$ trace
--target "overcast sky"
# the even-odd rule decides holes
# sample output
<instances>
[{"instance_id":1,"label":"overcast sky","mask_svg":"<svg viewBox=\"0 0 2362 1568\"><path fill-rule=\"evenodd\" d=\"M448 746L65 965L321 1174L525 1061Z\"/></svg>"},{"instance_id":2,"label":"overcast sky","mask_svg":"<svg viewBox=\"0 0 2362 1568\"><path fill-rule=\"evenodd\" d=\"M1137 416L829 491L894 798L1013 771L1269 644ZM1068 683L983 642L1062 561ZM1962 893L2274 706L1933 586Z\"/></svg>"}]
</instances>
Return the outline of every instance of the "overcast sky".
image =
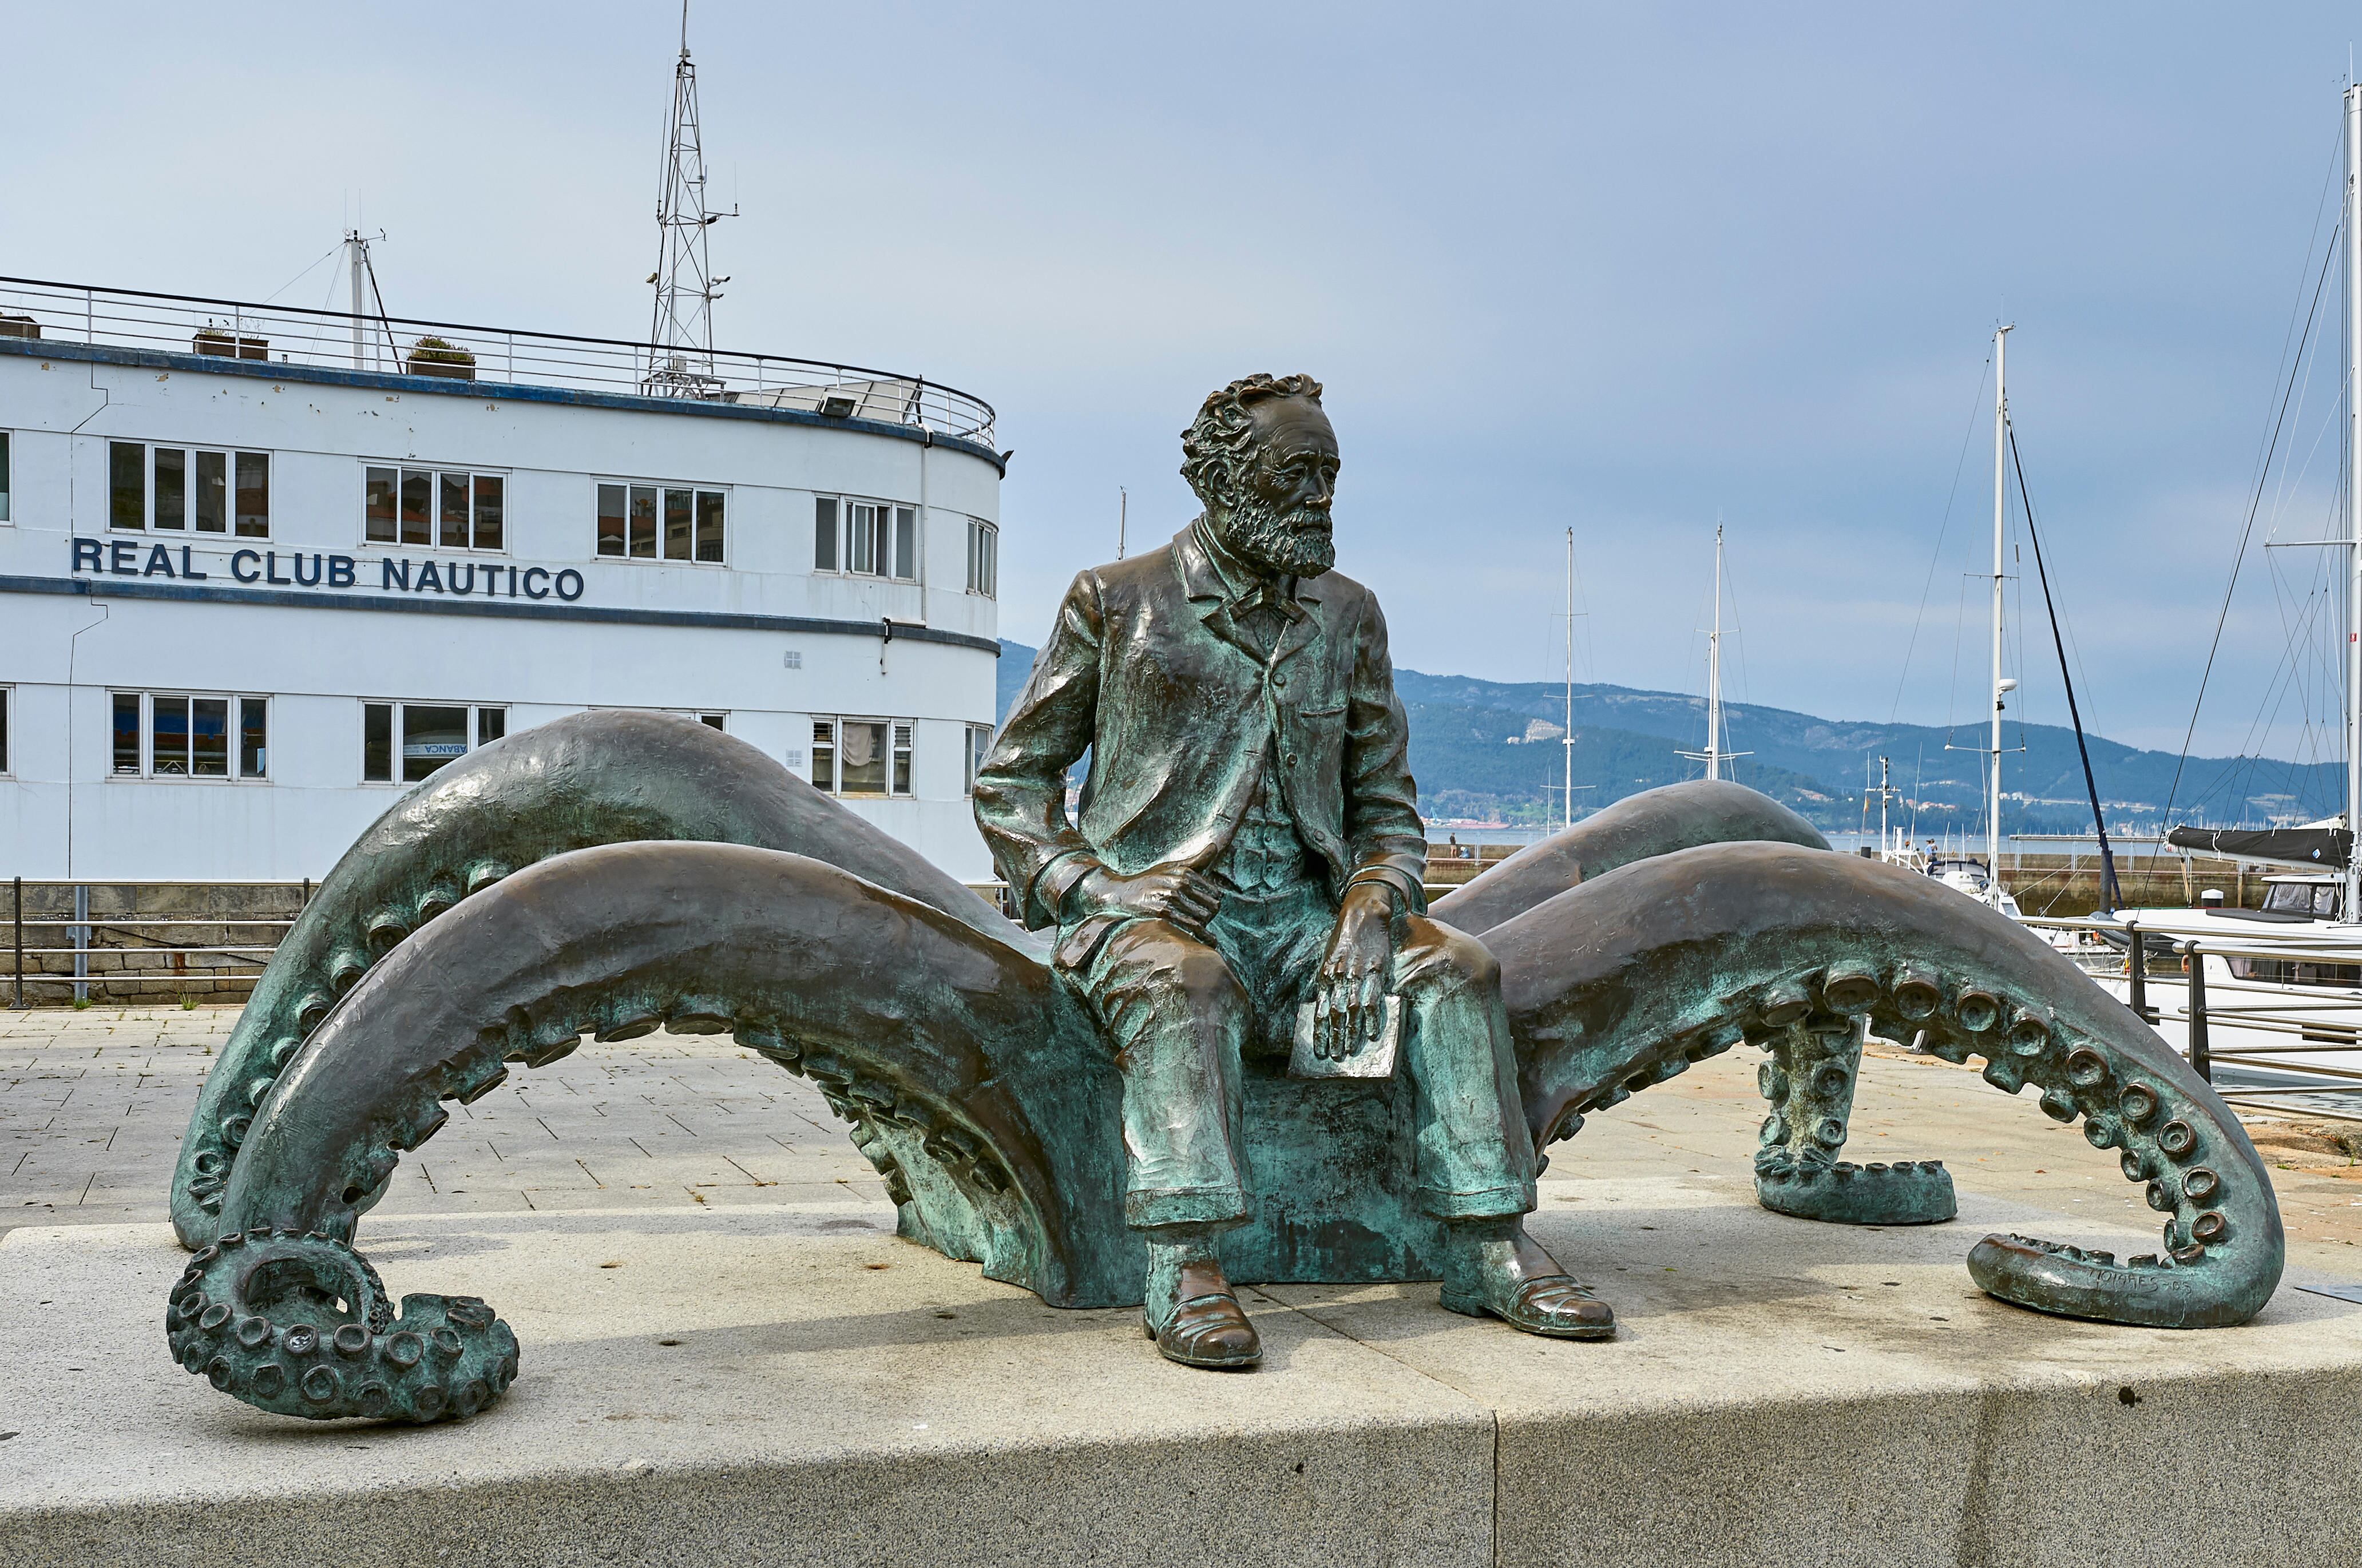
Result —
<instances>
[{"instance_id":1,"label":"overcast sky","mask_svg":"<svg viewBox=\"0 0 2362 1568\"><path fill-rule=\"evenodd\" d=\"M2095 727L2124 741L2179 747L2278 394L2280 359L2337 146L2352 8L2015 5L1935 7L1231 6L728 6L699 0L691 18L714 196L746 215L713 229L722 345L912 370L988 398L1015 456L1003 493L1003 635L1035 643L1071 573L1114 553L1118 486L1130 487L1134 542L1165 536L1191 516L1175 436L1207 390L1254 369L1319 375L1343 447L1340 564L1383 595L1400 664L1512 680L1557 677L1565 528L1573 527L1587 615L1576 635L1579 679L1697 690L1716 516L1729 527L1731 695L1850 719L1974 717L1983 619L1960 599L1990 547L1989 333L2006 313L2013 411ZM247 299L270 295L331 247L351 214L389 233L378 268L394 314L621 337L642 334L677 15L665 5L411 4L11 7L0 272ZM2277 701L2268 750L2310 750L2281 668L2296 592L2325 551L2251 555L2199 733L2200 750L2240 749ZM2257 538L2319 536L2337 472L2335 284L2322 305L2330 349L2292 427L2302 479L2268 491ZM2025 623L2028 713L2064 717L2044 624ZM326 304L326 266L277 297Z\"/></svg>"}]
</instances>

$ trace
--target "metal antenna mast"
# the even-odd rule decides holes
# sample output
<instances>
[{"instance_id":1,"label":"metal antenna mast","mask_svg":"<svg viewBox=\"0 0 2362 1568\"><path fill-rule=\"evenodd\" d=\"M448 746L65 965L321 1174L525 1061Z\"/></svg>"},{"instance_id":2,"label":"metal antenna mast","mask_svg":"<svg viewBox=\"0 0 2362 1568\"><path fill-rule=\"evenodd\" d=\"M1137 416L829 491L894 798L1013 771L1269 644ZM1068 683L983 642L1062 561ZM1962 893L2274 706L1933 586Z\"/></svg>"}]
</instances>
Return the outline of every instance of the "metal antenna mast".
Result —
<instances>
[{"instance_id":1,"label":"metal antenna mast","mask_svg":"<svg viewBox=\"0 0 2362 1568\"><path fill-rule=\"evenodd\" d=\"M1720 655L1724 530L1719 521L1716 527L1712 629L1709 635L1707 714L1708 737L1705 751L1678 753L1683 757L1706 763L1705 778L1720 779L1722 764L1727 760L1749 754L1727 751L1723 746L1721 661Z\"/></svg>"},{"instance_id":2,"label":"metal antenna mast","mask_svg":"<svg viewBox=\"0 0 2362 1568\"><path fill-rule=\"evenodd\" d=\"M2362 247L2356 244L2356 224L2362 222L2362 85L2349 85L2345 92L2345 213L2346 259L2346 435L2347 591L2345 685L2346 799L2344 822L2349 836L2339 923L2362 923L2362 850L2354 837L2362 825L2362 385L2356 381L2357 367L2362 367Z\"/></svg>"},{"instance_id":3,"label":"metal antenna mast","mask_svg":"<svg viewBox=\"0 0 2362 1568\"><path fill-rule=\"evenodd\" d=\"M1567 530L1567 596L1564 709L1565 734L1562 737L1564 769L1564 823L1567 827L1573 826L1572 798L1574 789L1572 781L1574 739L1572 719L1573 643L1575 615L1574 578L1574 533L1571 525Z\"/></svg>"},{"instance_id":4,"label":"metal antenna mast","mask_svg":"<svg viewBox=\"0 0 2362 1568\"><path fill-rule=\"evenodd\" d=\"M659 264L648 281L657 290L643 390L654 395L711 396L721 387L714 365L712 311L719 285L730 280L711 273L707 230L723 217L737 215L735 206L729 213L709 211L695 69L687 40L688 4L683 0L680 51L676 67L665 166L657 216L660 233Z\"/></svg>"},{"instance_id":5,"label":"metal antenna mast","mask_svg":"<svg viewBox=\"0 0 2362 1568\"><path fill-rule=\"evenodd\" d=\"M2003 676L2005 569L2004 558L2004 453L2009 427L2005 384L2005 337L2012 326L1998 326L1994 335L1995 377L1994 430L1995 441L1991 630L1991 747L1987 757L1986 824L1988 885L1984 900L1998 910L2004 891L2000 875L1999 851L2001 840L1999 824L2002 788L2003 718L2006 695L2015 685Z\"/></svg>"}]
</instances>

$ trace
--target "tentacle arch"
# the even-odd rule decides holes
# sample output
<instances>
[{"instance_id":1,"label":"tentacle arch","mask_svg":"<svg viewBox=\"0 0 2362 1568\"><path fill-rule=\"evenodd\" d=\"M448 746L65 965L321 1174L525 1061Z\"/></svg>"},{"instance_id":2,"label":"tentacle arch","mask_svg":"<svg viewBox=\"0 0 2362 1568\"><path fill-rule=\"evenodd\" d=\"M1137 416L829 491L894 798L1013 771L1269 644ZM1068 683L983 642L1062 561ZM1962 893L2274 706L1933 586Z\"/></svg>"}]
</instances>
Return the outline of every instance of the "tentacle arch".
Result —
<instances>
[{"instance_id":1,"label":"tentacle arch","mask_svg":"<svg viewBox=\"0 0 2362 1568\"><path fill-rule=\"evenodd\" d=\"M690 720L638 712L602 711L559 718L469 752L397 801L338 861L273 955L198 1097L177 1165L170 1198L174 1226L184 1246L204 1246L221 1231L222 1198L254 1116L298 1050L341 998L404 938L506 877L552 856L602 844L659 840L733 843L809 854L949 914L973 929L1032 952L1042 946L967 889L748 745Z\"/></svg>"},{"instance_id":2,"label":"tentacle arch","mask_svg":"<svg viewBox=\"0 0 2362 1568\"><path fill-rule=\"evenodd\" d=\"M2041 1310L2157 1327L2206 1327L2245 1322L2268 1301L2284 1266L2285 1238L2268 1173L2233 1112L2153 1031L2015 922L1900 867L1777 844L1714 845L1642 861L1566 891L1486 935L1501 962L1529 1121L1539 1146L1575 1132L1584 1116L1747 1040L1767 1045L1790 1028L1842 1035L1859 1018L1885 1037L1917 1038L1949 1061L1983 1057L1985 1079L2010 1095L2035 1087L2045 1114L2081 1124L2094 1147L2121 1150L2121 1168L2168 1217L2161 1251L2126 1260L2016 1237L1988 1237L1970 1255L1971 1275L1993 1296ZM1773 1106L1761 1136L1795 1181L1841 1182L1844 1175L1789 1147L1793 1077L1774 1070L1761 1083Z\"/></svg>"}]
</instances>

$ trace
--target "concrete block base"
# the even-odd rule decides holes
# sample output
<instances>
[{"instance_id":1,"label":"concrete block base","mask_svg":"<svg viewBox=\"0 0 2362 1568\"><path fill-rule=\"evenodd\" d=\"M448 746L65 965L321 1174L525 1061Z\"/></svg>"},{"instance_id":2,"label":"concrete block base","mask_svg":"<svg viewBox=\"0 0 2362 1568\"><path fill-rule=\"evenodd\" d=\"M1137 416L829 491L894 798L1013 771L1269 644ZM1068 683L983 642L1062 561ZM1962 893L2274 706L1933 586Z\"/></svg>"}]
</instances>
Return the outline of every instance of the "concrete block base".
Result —
<instances>
[{"instance_id":1,"label":"concrete block base","mask_svg":"<svg viewBox=\"0 0 2362 1568\"><path fill-rule=\"evenodd\" d=\"M17 1230L0 1241L0 1318L14 1353L0 1408L0 1543L13 1568L47 1564L787 1564L1416 1563L1682 1565L2342 1564L2361 1562L2362 1307L2286 1286L2254 1326L2192 1334L2044 1319L1978 1294L1960 1260L1986 1230L2016 1228L2123 1250L2128 1231L2068 1225L1964 1192L1960 1222L1915 1230L1840 1230L1762 1211L1738 1176L1583 1182L1583 1201L1536 1215L1535 1233L1617 1304L1625 1330L1612 1344L1551 1343L1443 1313L1434 1286L1275 1286L1250 1295L1269 1353L1253 1375L1195 1374L1158 1361L1131 1310L1057 1311L891 1236L892 1210L865 1202L678 1215L614 1211L371 1219L362 1238L391 1287L482 1294L524 1340L524 1375L504 1404L470 1423L425 1429L295 1423L239 1407L170 1363L160 1314L182 1256L159 1224Z\"/></svg>"}]
</instances>

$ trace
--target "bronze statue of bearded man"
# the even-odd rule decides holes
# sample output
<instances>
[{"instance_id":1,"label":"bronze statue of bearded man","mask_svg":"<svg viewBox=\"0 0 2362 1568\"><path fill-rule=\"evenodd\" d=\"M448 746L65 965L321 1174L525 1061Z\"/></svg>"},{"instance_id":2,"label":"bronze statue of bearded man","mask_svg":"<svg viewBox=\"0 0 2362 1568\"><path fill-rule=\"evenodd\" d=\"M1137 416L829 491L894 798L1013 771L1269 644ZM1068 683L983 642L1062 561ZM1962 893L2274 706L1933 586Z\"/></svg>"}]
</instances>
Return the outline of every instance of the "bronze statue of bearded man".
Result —
<instances>
[{"instance_id":1,"label":"bronze statue of bearded man","mask_svg":"<svg viewBox=\"0 0 2362 1568\"><path fill-rule=\"evenodd\" d=\"M1055 969L1082 997L1121 1076L1127 1220L1149 1243L1145 1321L1164 1355L1195 1367L1252 1367L1262 1347L1222 1269L1220 1237L1249 1216L1255 1154L1241 1138L1242 1072L1276 1070L1301 1032L1311 1062L1335 1065L1393 1047L1413 1092L1418 1201L1445 1225L1445 1306L1555 1338L1607 1338L1614 1317L1524 1232L1537 1169L1494 957L1476 938L1425 918L1425 842L1381 611L1369 589L1332 570L1337 440L1309 377L1254 375L1209 395L1185 436L1183 470L1205 510L1165 547L1080 573L975 786L977 817L1029 927L1056 929ZM1065 811L1067 770L1089 753L1076 820Z\"/></svg>"}]
</instances>

